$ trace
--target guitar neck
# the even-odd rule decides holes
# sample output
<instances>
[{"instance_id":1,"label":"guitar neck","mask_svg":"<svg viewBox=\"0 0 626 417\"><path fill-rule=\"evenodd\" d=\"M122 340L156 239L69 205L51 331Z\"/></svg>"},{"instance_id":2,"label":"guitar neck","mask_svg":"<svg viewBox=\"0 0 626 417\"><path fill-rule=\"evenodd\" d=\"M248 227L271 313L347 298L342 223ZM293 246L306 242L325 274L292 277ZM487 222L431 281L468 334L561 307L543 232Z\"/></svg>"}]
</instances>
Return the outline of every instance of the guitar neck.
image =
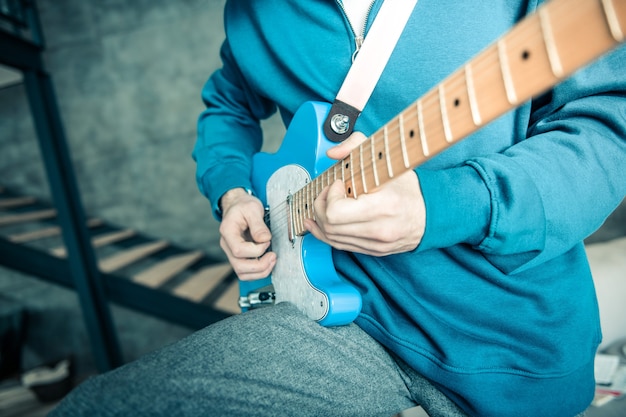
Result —
<instances>
[{"instance_id":1,"label":"guitar neck","mask_svg":"<svg viewBox=\"0 0 626 417\"><path fill-rule=\"evenodd\" d=\"M293 231L298 235L305 234L304 218L314 218L313 202L323 189L338 179L344 182L347 196L353 198L372 192L395 177L418 166L461 140L493 120L535 96L544 92L574 72L624 41L626 34L626 0L554 0L539 7L537 12L527 17L470 61L424 95L377 131L345 158L335 164L293 195L292 202Z\"/></svg>"}]
</instances>

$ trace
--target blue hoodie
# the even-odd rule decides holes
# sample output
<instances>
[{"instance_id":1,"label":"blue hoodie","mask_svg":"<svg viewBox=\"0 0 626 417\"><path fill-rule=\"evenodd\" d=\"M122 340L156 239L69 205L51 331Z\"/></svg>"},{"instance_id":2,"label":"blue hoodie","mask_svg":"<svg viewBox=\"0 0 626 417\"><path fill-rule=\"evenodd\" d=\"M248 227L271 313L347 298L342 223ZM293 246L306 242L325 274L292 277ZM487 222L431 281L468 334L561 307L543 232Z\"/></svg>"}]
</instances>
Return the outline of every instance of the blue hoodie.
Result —
<instances>
[{"instance_id":1,"label":"blue hoodie","mask_svg":"<svg viewBox=\"0 0 626 417\"><path fill-rule=\"evenodd\" d=\"M415 251L379 258L334 250L335 269L362 292L364 306L355 323L429 379L471 416L570 416L582 412L591 401L594 389L593 358L601 336L595 291L582 243L626 196L626 48L622 47L592 64L543 95L518 107L416 169L426 204L427 220L424 238ZM355 36L336 1L231 0L225 8L226 39L221 50L223 67L211 76L201 94L207 107L200 117L194 154L199 188L215 205L223 193L234 187L251 188L251 158L263 145L259 121L278 111L287 125L302 102L310 100L332 102L351 64ZM420 0L355 128L370 135L538 7L536 1L474 2ZM370 24L383 1L376 0L370 16Z\"/></svg>"}]
</instances>

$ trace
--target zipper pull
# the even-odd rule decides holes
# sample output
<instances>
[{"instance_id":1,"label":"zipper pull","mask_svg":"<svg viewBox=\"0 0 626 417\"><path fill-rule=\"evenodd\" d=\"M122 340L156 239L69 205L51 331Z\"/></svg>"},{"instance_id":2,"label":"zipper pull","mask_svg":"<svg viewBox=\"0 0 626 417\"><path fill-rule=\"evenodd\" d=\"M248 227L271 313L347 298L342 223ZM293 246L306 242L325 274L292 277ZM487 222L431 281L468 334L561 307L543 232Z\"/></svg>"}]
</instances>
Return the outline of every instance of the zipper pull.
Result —
<instances>
[{"instance_id":1,"label":"zipper pull","mask_svg":"<svg viewBox=\"0 0 626 417\"><path fill-rule=\"evenodd\" d=\"M364 37L359 35L360 36L355 36L354 40L355 42L355 50L353 54L352 55L352 61L353 63L364 41Z\"/></svg>"}]
</instances>

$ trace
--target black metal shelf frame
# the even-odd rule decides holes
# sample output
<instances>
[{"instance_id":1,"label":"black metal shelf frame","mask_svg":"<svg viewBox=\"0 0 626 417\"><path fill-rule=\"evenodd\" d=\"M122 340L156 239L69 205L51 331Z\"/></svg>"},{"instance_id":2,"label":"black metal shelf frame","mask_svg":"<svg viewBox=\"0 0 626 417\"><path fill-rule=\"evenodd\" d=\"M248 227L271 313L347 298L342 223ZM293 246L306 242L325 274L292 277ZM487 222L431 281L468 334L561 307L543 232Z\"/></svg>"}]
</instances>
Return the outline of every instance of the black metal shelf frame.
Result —
<instances>
[{"instance_id":1,"label":"black metal shelf frame","mask_svg":"<svg viewBox=\"0 0 626 417\"><path fill-rule=\"evenodd\" d=\"M86 223L86 218L79 192L51 77L44 67L42 56L44 46L34 1L30 0L0 0L0 37L0 63L21 72L51 192L68 257L62 259L0 238L0 265L39 277L45 280L76 290L89 336L97 368L101 373L121 365L123 361L119 342L109 307L109 301L193 328L200 328L227 316L227 313L141 286L112 274L104 274L99 270Z\"/></svg>"}]
</instances>

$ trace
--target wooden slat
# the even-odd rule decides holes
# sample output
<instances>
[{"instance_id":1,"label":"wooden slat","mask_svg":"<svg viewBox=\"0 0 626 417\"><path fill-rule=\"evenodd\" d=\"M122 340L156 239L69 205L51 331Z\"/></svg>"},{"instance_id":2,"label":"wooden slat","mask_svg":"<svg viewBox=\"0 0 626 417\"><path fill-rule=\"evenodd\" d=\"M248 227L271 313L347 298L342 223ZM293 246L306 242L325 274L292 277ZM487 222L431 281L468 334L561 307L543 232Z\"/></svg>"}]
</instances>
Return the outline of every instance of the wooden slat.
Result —
<instances>
[{"instance_id":1,"label":"wooden slat","mask_svg":"<svg viewBox=\"0 0 626 417\"><path fill-rule=\"evenodd\" d=\"M219 284L231 273L232 269L229 263L222 263L210 266L209 266L202 269L190 277L184 282L175 288L174 287L173 293L178 296L192 301L199 302L203 299Z\"/></svg>"},{"instance_id":2,"label":"wooden slat","mask_svg":"<svg viewBox=\"0 0 626 417\"><path fill-rule=\"evenodd\" d=\"M40 239L57 236L61 234L61 228L58 226L49 227L21 233L8 236L8 240L14 243L24 243Z\"/></svg>"},{"instance_id":3,"label":"wooden slat","mask_svg":"<svg viewBox=\"0 0 626 417\"><path fill-rule=\"evenodd\" d=\"M20 207L32 204L36 202L36 198L32 197L16 197L10 198L0 199L0 209Z\"/></svg>"},{"instance_id":4,"label":"wooden slat","mask_svg":"<svg viewBox=\"0 0 626 417\"><path fill-rule=\"evenodd\" d=\"M98 236L92 240L92 244L93 248L98 248L127 239L135 235L137 233L131 229L124 229L126 230L117 231L104 234ZM50 250L50 253L55 256L63 258L67 256L67 251L65 246L60 246Z\"/></svg>"},{"instance_id":5,"label":"wooden slat","mask_svg":"<svg viewBox=\"0 0 626 417\"><path fill-rule=\"evenodd\" d=\"M3 226L10 225L32 221L52 218L56 216L56 210L52 209L45 209L47 210L42 210L23 213L12 215L8 215L0 217L0 227Z\"/></svg>"},{"instance_id":6,"label":"wooden slat","mask_svg":"<svg viewBox=\"0 0 626 417\"><path fill-rule=\"evenodd\" d=\"M237 314L241 313L241 310L238 304L239 294L239 288L238 281L235 279L224 293L213 305L216 309L224 311L228 313Z\"/></svg>"},{"instance_id":7,"label":"wooden slat","mask_svg":"<svg viewBox=\"0 0 626 417\"><path fill-rule=\"evenodd\" d=\"M57 226L49 227L26 232L9 235L7 238L10 241L14 243L25 243L33 241L40 239L52 237L60 235L62 231L61 227ZM97 227L103 224L103 221L99 219L91 219L87 221L87 227L91 228L93 227Z\"/></svg>"},{"instance_id":8,"label":"wooden slat","mask_svg":"<svg viewBox=\"0 0 626 417\"><path fill-rule=\"evenodd\" d=\"M56 407L58 402L43 404L39 402L33 391L21 385L18 385L0 390L0 414L4 417L41 417L45 416Z\"/></svg>"},{"instance_id":9,"label":"wooden slat","mask_svg":"<svg viewBox=\"0 0 626 417\"><path fill-rule=\"evenodd\" d=\"M102 272L113 272L147 257L156 252L168 246L168 242L164 240L161 240L156 242L152 242L136 246L128 250L104 259L99 262L99 267Z\"/></svg>"},{"instance_id":10,"label":"wooden slat","mask_svg":"<svg viewBox=\"0 0 626 417\"><path fill-rule=\"evenodd\" d=\"M140 273L139 273L132 277L133 281L152 288L157 288L201 258L203 252L199 251L194 251L192 252L172 256Z\"/></svg>"}]
</instances>

